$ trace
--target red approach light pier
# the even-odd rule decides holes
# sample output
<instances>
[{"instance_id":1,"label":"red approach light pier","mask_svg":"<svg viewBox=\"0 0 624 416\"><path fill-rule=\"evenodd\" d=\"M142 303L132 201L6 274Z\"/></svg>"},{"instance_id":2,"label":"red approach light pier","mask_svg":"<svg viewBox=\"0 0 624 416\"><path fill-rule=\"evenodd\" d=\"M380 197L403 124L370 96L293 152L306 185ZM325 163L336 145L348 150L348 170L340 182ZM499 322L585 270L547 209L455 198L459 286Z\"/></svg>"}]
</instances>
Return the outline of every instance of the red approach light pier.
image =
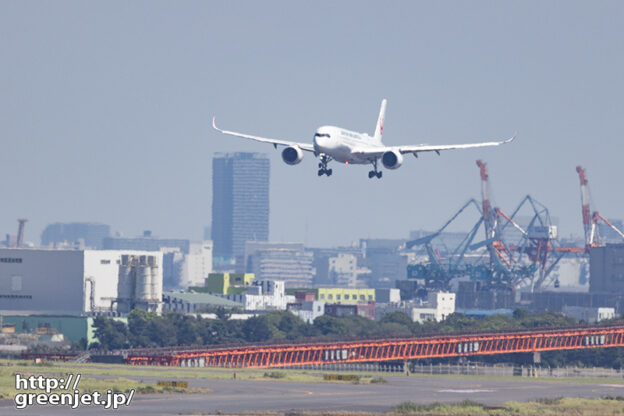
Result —
<instances>
[{"instance_id":1,"label":"red approach light pier","mask_svg":"<svg viewBox=\"0 0 624 416\"><path fill-rule=\"evenodd\" d=\"M603 348L624 346L624 326L606 326L602 327L584 327L549 329L542 329L481 333L441 335L394 339L325 342L281 345L256 345L229 347L184 349L180 348L127 350L126 362L135 365L155 365L201 367L250 368L269 368L336 363L378 362L387 361L403 361L415 359L472 356L517 353L531 353L562 350Z\"/></svg>"}]
</instances>

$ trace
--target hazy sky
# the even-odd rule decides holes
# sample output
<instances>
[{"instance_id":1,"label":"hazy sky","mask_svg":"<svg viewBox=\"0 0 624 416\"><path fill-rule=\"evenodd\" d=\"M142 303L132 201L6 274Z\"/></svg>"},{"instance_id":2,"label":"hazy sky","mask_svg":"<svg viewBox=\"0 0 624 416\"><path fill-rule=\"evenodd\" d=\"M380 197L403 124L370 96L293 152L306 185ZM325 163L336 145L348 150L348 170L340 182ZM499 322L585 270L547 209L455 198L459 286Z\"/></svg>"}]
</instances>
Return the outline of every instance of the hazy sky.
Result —
<instances>
[{"instance_id":1,"label":"hazy sky","mask_svg":"<svg viewBox=\"0 0 624 416\"><path fill-rule=\"evenodd\" d=\"M624 218L623 160L624 108L624 3L603 1L469 2L305 2L175 1L30 2L0 1L0 182L2 191L0 233L16 233L18 217L27 217L26 240L38 243L44 226L57 221L99 221L130 237L150 228L158 236L200 238L211 217L211 159L214 152L255 151L268 153L271 161L271 241L302 241L315 246L343 244L362 237L407 237L411 229L436 229L470 197L479 197L478 158L488 162L495 203L510 212L526 193L544 203L559 220L560 235L582 234L577 164L586 166L595 207L609 218ZM519 131L517 142L498 148L452 151L406 158L401 169L385 172L382 180L368 180L368 166L333 165L333 177L317 177L317 161L307 153L301 165L287 166L271 146L217 134L210 126L214 114L223 128L271 137L311 141L315 128L326 123L372 134L382 97L389 100L383 139L387 145L460 143L483 138L506 138ZM455 229L471 226L472 217Z\"/></svg>"}]
</instances>

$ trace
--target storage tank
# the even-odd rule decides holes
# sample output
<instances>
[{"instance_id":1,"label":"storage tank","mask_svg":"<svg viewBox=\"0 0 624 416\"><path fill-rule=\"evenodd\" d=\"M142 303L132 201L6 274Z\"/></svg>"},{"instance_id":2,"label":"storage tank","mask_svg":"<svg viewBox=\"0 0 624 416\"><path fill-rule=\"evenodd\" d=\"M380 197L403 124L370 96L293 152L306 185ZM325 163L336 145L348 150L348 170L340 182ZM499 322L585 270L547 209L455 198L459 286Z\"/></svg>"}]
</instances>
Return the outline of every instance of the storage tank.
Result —
<instances>
[{"instance_id":1,"label":"storage tank","mask_svg":"<svg viewBox=\"0 0 624 416\"><path fill-rule=\"evenodd\" d=\"M160 272L159 267L156 256L150 256L150 261L149 261L151 272L151 297L153 301L158 303L162 301L162 275Z\"/></svg>"},{"instance_id":2,"label":"storage tank","mask_svg":"<svg viewBox=\"0 0 624 416\"><path fill-rule=\"evenodd\" d=\"M135 296L135 300L143 302L148 302L151 298L151 269L147 263L146 256L139 256L139 264L136 270L136 277Z\"/></svg>"},{"instance_id":3,"label":"storage tank","mask_svg":"<svg viewBox=\"0 0 624 416\"><path fill-rule=\"evenodd\" d=\"M121 313L127 313L132 309L135 290L136 278L133 262L133 257L128 255L122 255L118 273L118 287L117 296L118 298L117 311Z\"/></svg>"},{"instance_id":4,"label":"storage tank","mask_svg":"<svg viewBox=\"0 0 624 416\"><path fill-rule=\"evenodd\" d=\"M124 255L122 257L122 261L119 267L118 279L118 298L121 300L130 300L134 297L135 277L132 269L132 265L128 258L130 256Z\"/></svg>"}]
</instances>

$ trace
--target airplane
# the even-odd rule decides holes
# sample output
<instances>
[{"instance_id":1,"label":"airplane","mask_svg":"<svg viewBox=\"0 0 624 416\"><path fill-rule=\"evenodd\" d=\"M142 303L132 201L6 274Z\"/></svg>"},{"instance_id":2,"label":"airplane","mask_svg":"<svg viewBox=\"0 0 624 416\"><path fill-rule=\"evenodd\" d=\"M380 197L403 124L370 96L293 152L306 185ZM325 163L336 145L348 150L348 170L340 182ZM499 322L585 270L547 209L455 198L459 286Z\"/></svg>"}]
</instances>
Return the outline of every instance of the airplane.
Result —
<instances>
[{"instance_id":1,"label":"airplane","mask_svg":"<svg viewBox=\"0 0 624 416\"><path fill-rule=\"evenodd\" d=\"M216 126L216 117L213 118L213 128L221 133L272 144L277 150L277 146L285 146L282 152L282 160L289 165L295 165L301 162L304 156L303 151L312 152L315 156L320 158L318 176L326 175L331 176L333 172L331 168L328 169L328 163L333 160L346 164L372 164L373 168L368 174L369 178L382 178L382 172L378 168L378 160L387 169L393 170L399 168L403 162L403 155L410 153L417 157L419 152L434 152L439 155L442 150L462 149L501 145L513 141L517 134L507 140L450 145L418 145L386 146L382 143L382 139L387 100L383 98L373 137L365 133L360 133L333 126L321 126L315 131L312 144L285 140L260 137L221 129Z\"/></svg>"}]
</instances>

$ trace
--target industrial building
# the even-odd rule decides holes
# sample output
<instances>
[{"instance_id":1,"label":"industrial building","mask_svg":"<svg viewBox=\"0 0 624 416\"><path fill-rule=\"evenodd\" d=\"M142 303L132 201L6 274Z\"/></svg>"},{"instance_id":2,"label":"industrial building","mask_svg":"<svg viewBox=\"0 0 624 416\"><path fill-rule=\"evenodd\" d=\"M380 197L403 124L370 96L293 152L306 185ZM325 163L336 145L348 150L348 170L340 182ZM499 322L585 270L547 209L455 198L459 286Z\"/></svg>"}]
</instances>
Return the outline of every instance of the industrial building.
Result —
<instances>
[{"instance_id":1,"label":"industrial building","mask_svg":"<svg viewBox=\"0 0 624 416\"><path fill-rule=\"evenodd\" d=\"M214 243L214 254L216 266L228 268L235 263L236 257L244 255L246 241L268 241L269 231L269 185L270 163L268 158L265 154L237 152L239 153L217 154L213 157L213 191L211 232Z\"/></svg>"},{"instance_id":2,"label":"industrial building","mask_svg":"<svg viewBox=\"0 0 624 416\"><path fill-rule=\"evenodd\" d=\"M507 287L499 288L492 287L486 282L472 280L467 281L462 281L458 282L457 297L457 309L506 309L513 308L516 302L516 292Z\"/></svg>"},{"instance_id":3,"label":"industrial building","mask_svg":"<svg viewBox=\"0 0 624 416\"><path fill-rule=\"evenodd\" d=\"M592 324L601 321L615 318L615 308L611 307L591 307L569 306L565 305L563 309L563 314L577 320Z\"/></svg>"},{"instance_id":4,"label":"industrial building","mask_svg":"<svg viewBox=\"0 0 624 416\"><path fill-rule=\"evenodd\" d=\"M616 314L624 314L624 295L613 293L587 293L569 292L545 291L532 293L527 292L521 293L521 297L520 302L522 306L530 309L535 312L555 311L562 312L565 306L570 306L588 307L590 308L601 307L614 308Z\"/></svg>"},{"instance_id":5,"label":"industrial building","mask_svg":"<svg viewBox=\"0 0 624 416\"><path fill-rule=\"evenodd\" d=\"M79 316L53 315L3 315L2 318L3 325L12 325L16 334L27 334L56 333L63 334L64 338L71 342L77 342L84 339L88 345L97 340L93 323L95 317ZM127 319L123 317L114 317L113 319L126 323Z\"/></svg>"},{"instance_id":6,"label":"industrial building","mask_svg":"<svg viewBox=\"0 0 624 416\"><path fill-rule=\"evenodd\" d=\"M160 266L163 258L152 255L138 254L122 254L119 264L117 299L117 312L127 314L133 309L142 309L151 312L161 312L162 302L162 271Z\"/></svg>"},{"instance_id":7,"label":"industrial building","mask_svg":"<svg viewBox=\"0 0 624 416\"><path fill-rule=\"evenodd\" d=\"M106 250L66 250L44 249L0 249L0 314L59 314L75 316L95 314L116 314L118 306L117 301L120 297L133 304L142 305L148 310L158 311L161 303L160 294L162 290L162 253L152 252ZM133 260L133 264L124 264L123 257ZM122 286L117 285L122 275Z\"/></svg>"},{"instance_id":8,"label":"industrial building","mask_svg":"<svg viewBox=\"0 0 624 416\"><path fill-rule=\"evenodd\" d=\"M624 244L608 244L601 247L591 247L590 252L590 293L607 293L624 295Z\"/></svg>"},{"instance_id":9,"label":"industrial building","mask_svg":"<svg viewBox=\"0 0 624 416\"><path fill-rule=\"evenodd\" d=\"M103 247L107 250L125 250L154 251L163 253L163 284L166 289L183 288L196 285L202 285L206 276L213 270L212 257L213 245L212 241L193 241L186 239L158 238L152 235L151 231L145 231L141 237L108 237L103 240Z\"/></svg>"}]
</instances>

